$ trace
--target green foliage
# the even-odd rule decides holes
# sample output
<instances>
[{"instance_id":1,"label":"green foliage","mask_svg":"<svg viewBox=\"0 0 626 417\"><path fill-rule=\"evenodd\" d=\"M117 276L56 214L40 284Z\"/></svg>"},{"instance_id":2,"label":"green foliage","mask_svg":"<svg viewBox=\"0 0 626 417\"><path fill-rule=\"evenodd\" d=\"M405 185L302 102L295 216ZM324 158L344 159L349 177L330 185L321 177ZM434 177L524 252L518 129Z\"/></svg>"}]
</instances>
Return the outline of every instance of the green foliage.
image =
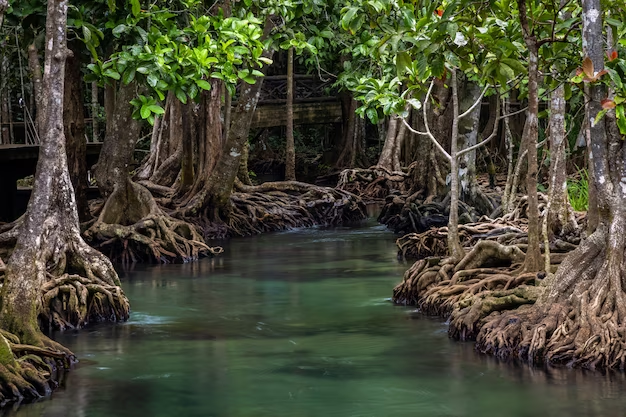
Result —
<instances>
[{"instance_id":1,"label":"green foliage","mask_svg":"<svg viewBox=\"0 0 626 417\"><path fill-rule=\"evenodd\" d=\"M589 179L587 170L581 169L578 173L577 179L568 179L567 184L567 193L570 204L575 211L584 211L588 210L589 198Z\"/></svg>"},{"instance_id":2,"label":"green foliage","mask_svg":"<svg viewBox=\"0 0 626 417\"><path fill-rule=\"evenodd\" d=\"M263 21L250 12L227 17L220 11L211 14L202 1L190 0L175 2L164 1L146 2L130 0L123 9L114 0L108 3L108 16L100 25L101 31L85 25L83 19L74 19L73 24L83 23L83 40L92 54L93 63L88 66L91 72L86 81L98 80L104 82L111 80L120 81L126 84L136 82L148 88L149 93L163 100L170 90L183 103L193 100L203 91L211 89L210 78L224 80L232 94L239 80L252 84L262 74L257 68L272 62L261 56L265 48L262 38ZM135 115L151 122L161 109L156 103L155 97L147 106L142 99L132 101L136 108ZM114 40L109 47L114 46L115 50L107 56L100 46L102 35Z\"/></svg>"}]
</instances>

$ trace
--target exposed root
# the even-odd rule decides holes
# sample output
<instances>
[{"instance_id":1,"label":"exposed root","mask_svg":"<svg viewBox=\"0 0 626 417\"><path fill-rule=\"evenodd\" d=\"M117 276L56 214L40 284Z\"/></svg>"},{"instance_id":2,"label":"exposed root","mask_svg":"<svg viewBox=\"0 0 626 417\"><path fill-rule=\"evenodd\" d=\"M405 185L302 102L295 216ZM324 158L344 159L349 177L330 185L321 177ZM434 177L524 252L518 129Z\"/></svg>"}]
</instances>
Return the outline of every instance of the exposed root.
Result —
<instances>
[{"instance_id":1,"label":"exposed root","mask_svg":"<svg viewBox=\"0 0 626 417\"><path fill-rule=\"evenodd\" d=\"M71 366L75 359L72 353L64 348L58 349L59 345L49 340L48 346L43 347L21 344L18 337L3 330L0 339L0 408L10 403L31 402L48 395L58 386L59 380L63 375L63 371Z\"/></svg>"},{"instance_id":2,"label":"exposed root","mask_svg":"<svg viewBox=\"0 0 626 417\"><path fill-rule=\"evenodd\" d=\"M448 250L447 243L447 227L440 227L431 229L421 233L411 233L399 238L396 242L398 249L398 257L404 259L420 259L432 256L445 256ZM496 220L487 220L483 222L459 225L459 236L463 246L471 246L480 240L488 240L495 241L504 245L510 245L521 243L519 239L524 239L528 236L526 232L512 224L504 224Z\"/></svg>"},{"instance_id":3,"label":"exposed root","mask_svg":"<svg viewBox=\"0 0 626 417\"><path fill-rule=\"evenodd\" d=\"M442 227L447 225L450 205L450 197L448 194L444 199L431 197L421 201L422 195L419 191L409 196L405 196L397 194L388 195L377 221L386 225L396 233L402 234L411 233L420 233L428 230L434 227ZM460 201L459 204L459 223L462 224L477 222L481 215L472 207Z\"/></svg>"},{"instance_id":4,"label":"exposed root","mask_svg":"<svg viewBox=\"0 0 626 417\"><path fill-rule=\"evenodd\" d=\"M346 169L339 174L339 180L337 186L338 189L347 191L357 195L368 201L382 201L394 190L400 190L404 189L404 182L408 175L403 172L391 172L383 167L375 166L368 169Z\"/></svg>"},{"instance_id":5,"label":"exposed root","mask_svg":"<svg viewBox=\"0 0 626 417\"><path fill-rule=\"evenodd\" d=\"M367 216L365 206L360 198L346 191L292 181L294 182L283 182L265 183L259 186L246 186L239 182L235 183L239 192L234 192L231 196L232 210L225 222L228 236L243 236L272 231L284 230L297 227L306 227L315 225L330 226L345 224L362 220Z\"/></svg>"},{"instance_id":6,"label":"exposed root","mask_svg":"<svg viewBox=\"0 0 626 417\"><path fill-rule=\"evenodd\" d=\"M626 327L623 322L626 317L626 295L623 290L622 279L625 271L623 249L615 251L608 250L607 242L608 230L600 228L565 260L555 277L549 282L538 301L532 308L520 309L488 317L477 338L477 350L505 358L518 358L533 363L552 363L589 368L626 368ZM619 231L616 227L611 233ZM622 247L620 242L616 247Z\"/></svg>"},{"instance_id":7,"label":"exposed root","mask_svg":"<svg viewBox=\"0 0 626 417\"><path fill-rule=\"evenodd\" d=\"M406 304L417 305L424 313L446 317L451 314L457 303L469 297L473 297L485 291L490 291L500 289L511 289L526 282L526 280L517 280L516 270L523 261L525 255L520 249L514 246L504 246L496 242L484 240L478 243L461 261L456 264L449 258L429 258L418 261L406 272L402 283L394 288L393 301L399 304Z\"/></svg>"},{"instance_id":8,"label":"exposed root","mask_svg":"<svg viewBox=\"0 0 626 417\"><path fill-rule=\"evenodd\" d=\"M149 191L141 185L129 182L127 188L116 189L107 200L97 220L84 234L87 240L95 247L107 252L111 259L127 263L153 261L165 263L184 262L197 259L203 255L222 253L222 248L218 247L213 248L206 245L200 232L190 223L171 217L159 207Z\"/></svg>"}]
</instances>

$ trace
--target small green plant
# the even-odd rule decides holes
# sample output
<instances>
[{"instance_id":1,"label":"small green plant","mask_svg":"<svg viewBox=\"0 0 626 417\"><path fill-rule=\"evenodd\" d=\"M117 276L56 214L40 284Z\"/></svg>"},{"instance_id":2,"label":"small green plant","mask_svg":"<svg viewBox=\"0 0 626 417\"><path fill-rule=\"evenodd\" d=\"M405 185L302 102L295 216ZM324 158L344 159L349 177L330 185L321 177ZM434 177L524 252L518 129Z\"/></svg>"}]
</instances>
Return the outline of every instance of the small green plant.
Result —
<instances>
[{"instance_id":1,"label":"small green plant","mask_svg":"<svg viewBox=\"0 0 626 417\"><path fill-rule=\"evenodd\" d=\"M575 211L584 211L588 210L589 198L589 179L587 170L581 169L578 173L577 178L573 179L568 179L567 184L568 199L572 207Z\"/></svg>"}]
</instances>

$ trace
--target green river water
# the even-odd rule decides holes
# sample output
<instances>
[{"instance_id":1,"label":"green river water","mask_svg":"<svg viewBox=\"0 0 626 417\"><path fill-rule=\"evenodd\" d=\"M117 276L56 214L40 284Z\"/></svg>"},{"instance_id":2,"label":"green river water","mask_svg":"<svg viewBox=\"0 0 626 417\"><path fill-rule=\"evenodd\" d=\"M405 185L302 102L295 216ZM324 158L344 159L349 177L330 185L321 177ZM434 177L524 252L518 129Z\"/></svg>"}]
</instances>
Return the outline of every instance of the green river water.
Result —
<instances>
[{"instance_id":1,"label":"green river water","mask_svg":"<svg viewBox=\"0 0 626 417\"><path fill-rule=\"evenodd\" d=\"M606 375L561 369L545 370L504 363L474 353L471 345L448 340L444 321L417 316L410 320L412 309L392 306L387 299L408 266L397 262L393 235L382 226L369 223L359 228L326 230L309 229L227 241L225 255L187 265L143 266L120 273L133 310L130 321L120 325L100 325L54 336L74 351L82 361L50 399L3 413L12 416L213 416L217 417L486 416L613 416L626 415L626 382L622 374Z\"/></svg>"}]
</instances>

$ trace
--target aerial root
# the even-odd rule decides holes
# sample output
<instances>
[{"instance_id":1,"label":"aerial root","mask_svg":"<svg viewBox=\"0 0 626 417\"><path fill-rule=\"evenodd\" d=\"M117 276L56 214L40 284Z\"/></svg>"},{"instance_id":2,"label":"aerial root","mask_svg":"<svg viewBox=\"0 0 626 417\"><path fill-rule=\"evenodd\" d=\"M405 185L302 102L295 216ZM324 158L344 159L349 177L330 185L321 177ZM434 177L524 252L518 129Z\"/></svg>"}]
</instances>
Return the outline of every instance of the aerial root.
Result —
<instances>
[{"instance_id":1,"label":"aerial root","mask_svg":"<svg viewBox=\"0 0 626 417\"><path fill-rule=\"evenodd\" d=\"M222 247L210 247L204 243L204 240L196 227L188 223L169 216L164 214L150 214L138 222L128 226L117 224L110 224L98 221L85 233L87 238L94 246L110 253L112 259L127 262L155 261L164 263L185 262L198 259L202 255L215 255L223 252Z\"/></svg>"},{"instance_id":2,"label":"aerial root","mask_svg":"<svg viewBox=\"0 0 626 417\"><path fill-rule=\"evenodd\" d=\"M505 223L499 220L493 220L481 219L481 222L459 225L459 235L462 245L466 247L470 247L480 240L491 240L503 245L514 245L521 242L525 242L527 238L527 233L524 226L511 223ZM398 247L398 257L404 259L420 259L432 256L445 256L448 249L447 245L448 229L446 225L445 227L433 228L421 233L410 233L400 238L395 242Z\"/></svg>"},{"instance_id":3,"label":"aerial root","mask_svg":"<svg viewBox=\"0 0 626 417\"><path fill-rule=\"evenodd\" d=\"M334 226L363 220L366 216L365 206L360 198L346 191L296 182L286 182L266 183L259 186L246 186L237 181L237 188L241 191L231 194L231 210L226 223L228 234L232 236L244 236L299 227L309 227L314 225L329 226Z\"/></svg>"},{"instance_id":4,"label":"aerial root","mask_svg":"<svg viewBox=\"0 0 626 417\"><path fill-rule=\"evenodd\" d=\"M374 166L368 169L361 169L357 168L344 170L340 173L337 188L343 190L353 193L368 201L382 201L390 194L392 190L400 190L404 188L404 181L409 176L405 172L395 171L393 172L383 167L378 166Z\"/></svg>"},{"instance_id":5,"label":"aerial root","mask_svg":"<svg viewBox=\"0 0 626 417\"><path fill-rule=\"evenodd\" d=\"M0 339L0 407L4 406L9 403L18 403L24 401L34 401L50 394L53 388L57 386L64 369L68 369L75 360L74 354L49 339L44 338L42 346L38 346L21 344L17 336L3 330Z\"/></svg>"},{"instance_id":6,"label":"aerial root","mask_svg":"<svg viewBox=\"0 0 626 417\"><path fill-rule=\"evenodd\" d=\"M521 269L525 256L524 252L514 245L503 245L498 242L494 233L494 240L481 240L457 263L450 258L430 257L418 261L406 272L403 281L394 289L393 302L400 304L416 305L424 314L450 317L449 333L451 337L463 340L474 340L484 324L486 318L498 312L517 308L521 306L535 303L543 289L536 286L541 283L544 274L524 273ZM487 233L501 229L494 227L486 227ZM482 228L474 232L486 232Z\"/></svg>"},{"instance_id":7,"label":"aerial root","mask_svg":"<svg viewBox=\"0 0 626 417\"><path fill-rule=\"evenodd\" d=\"M99 280L95 281L79 275L65 273L57 279L49 275L49 280L42 289L43 308L40 317L42 323L47 323L49 327L62 330L79 328L93 322L108 321L112 322L125 321L129 316L130 311L128 301L119 286L107 284Z\"/></svg>"}]
</instances>

